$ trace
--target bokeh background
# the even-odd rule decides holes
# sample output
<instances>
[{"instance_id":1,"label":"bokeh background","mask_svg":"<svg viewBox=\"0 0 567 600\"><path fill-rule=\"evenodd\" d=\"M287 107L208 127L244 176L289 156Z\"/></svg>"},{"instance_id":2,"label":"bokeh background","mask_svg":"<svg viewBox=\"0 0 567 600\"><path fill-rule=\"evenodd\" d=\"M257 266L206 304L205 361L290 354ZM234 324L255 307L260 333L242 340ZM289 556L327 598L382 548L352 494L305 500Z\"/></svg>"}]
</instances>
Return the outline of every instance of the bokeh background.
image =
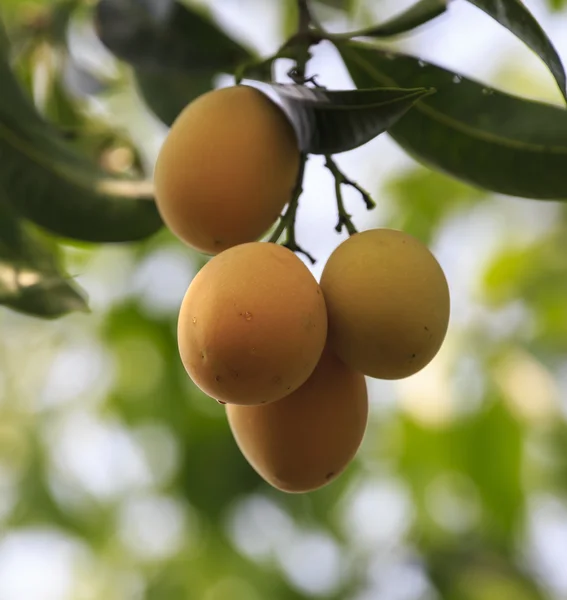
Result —
<instances>
[{"instance_id":1,"label":"bokeh background","mask_svg":"<svg viewBox=\"0 0 567 600\"><path fill-rule=\"evenodd\" d=\"M359 229L382 226L405 229L430 245L448 275L454 306L449 334L440 355L420 374L399 382L369 381L371 415L365 440L356 460L338 481L309 495L285 495L265 485L244 460L231 437L222 407L202 394L188 379L178 359L175 332L177 312L185 290L204 260L163 231L142 244L100 246L65 244L68 271L89 294L92 312L46 322L0 308L0 600L297 600L307 598L358 600L562 600L567 598L567 216L564 204L495 196L419 167L384 134L362 148L335 157L345 172L369 190L379 205L369 214L354 191L345 190L347 204ZM46 17L62 2L2 0L1 7L10 36L20 44L16 71L42 113L63 127L80 127L85 148L111 170L125 171L137 161L150 173L167 129L147 108L132 81L131 70L105 50L94 33L89 2L75 14L64 31L45 32ZM519 41L470 4L456 0L445 17L391 44L510 92L559 104L562 100L544 66ZM293 0L202 0L220 24L236 38L267 56L293 31ZM312 271L318 276L327 257L345 235L337 235L333 181L319 157L310 158L297 223L297 240L319 259ZM316 15L331 31L345 31L383 19L412 4L409 0L314 1ZM560 0L525 0L567 61L567 11ZM324 43L316 47L308 70L330 89L354 87L332 47ZM231 85L230 76L219 74L215 85ZM290 63L277 67L282 82Z\"/></svg>"}]
</instances>

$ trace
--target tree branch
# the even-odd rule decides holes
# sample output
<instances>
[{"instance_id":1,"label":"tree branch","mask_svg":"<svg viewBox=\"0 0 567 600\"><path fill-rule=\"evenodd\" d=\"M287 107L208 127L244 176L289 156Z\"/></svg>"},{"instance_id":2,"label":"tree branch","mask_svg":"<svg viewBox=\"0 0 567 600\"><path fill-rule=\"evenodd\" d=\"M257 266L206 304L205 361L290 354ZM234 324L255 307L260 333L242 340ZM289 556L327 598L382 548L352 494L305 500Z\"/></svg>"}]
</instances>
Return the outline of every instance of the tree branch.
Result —
<instances>
[{"instance_id":1,"label":"tree branch","mask_svg":"<svg viewBox=\"0 0 567 600\"><path fill-rule=\"evenodd\" d=\"M295 236L295 221L300 197L303 191L303 180L307 156L306 154L302 154L300 158L300 165L296 184L293 191L291 200L284 214L280 218L279 222L268 242L277 243L284 231L287 231L286 240L283 245L294 252L299 252L308 258L313 265L316 262L313 256L297 244Z\"/></svg>"},{"instance_id":2,"label":"tree branch","mask_svg":"<svg viewBox=\"0 0 567 600\"><path fill-rule=\"evenodd\" d=\"M369 193L359 185L344 174L330 155L325 155L325 165L329 170L333 176L335 181L335 190L338 214L338 221L335 230L340 233L345 226L350 236L358 232L351 219L351 215L346 212L342 195L341 185L347 185L357 190L360 194L368 210L374 209L376 205Z\"/></svg>"},{"instance_id":3,"label":"tree branch","mask_svg":"<svg viewBox=\"0 0 567 600\"><path fill-rule=\"evenodd\" d=\"M308 0L298 0L298 12L299 16L298 21L298 33L300 34L309 32L312 22L312 17L308 3Z\"/></svg>"}]
</instances>

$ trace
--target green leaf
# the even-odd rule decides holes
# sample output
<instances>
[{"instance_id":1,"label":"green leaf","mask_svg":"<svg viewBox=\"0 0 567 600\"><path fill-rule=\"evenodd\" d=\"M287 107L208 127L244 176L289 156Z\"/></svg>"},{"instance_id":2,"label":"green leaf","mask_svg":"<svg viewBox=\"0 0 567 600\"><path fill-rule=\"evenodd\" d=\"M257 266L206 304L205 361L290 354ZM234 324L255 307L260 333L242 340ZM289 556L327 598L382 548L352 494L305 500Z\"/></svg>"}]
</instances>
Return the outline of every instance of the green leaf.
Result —
<instances>
[{"instance_id":1,"label":"green leaf","mask_svg":"<svg viewBox=\"0 0 567 600\"><path fill-rule=\"evenodd\" d=\"M0 13L0 58L5 59L8 55L10 47L8 38L5 29L3 22L1 18L2 15Z\"/></svg>"},{"instance_id":2,"label":"green leaf","mask_svg":"<svg viewBox=\"0 0 567 600\"><path fill-rule=\"evenodd\" d=\"M136 83L141 95L154 114L164 123L170 126L189 102L212 88L211 79L209 74L189 76L182 74L176 74L137 70L135 73Z\"/></svg>"},{"instance_id":3,"label":"green leaf","mask_svg":"<svg viewBox=\"0 0 567 600\"><path fill-rule=\"evenodd\" d=\"M67 46L67 33L70 22L80 5L80 0L58 0L50 9L48 20L49 24L45 32L48 38L53 45Z\"/></svg>"},{"instance_id":4,"label":"green leaf","mask_svg":"<svg viewBox=\"0 0 567 600\"><path fill-rule=\"evenodd\" d=\"M127 0L118 3L111 0L101 0L96 7L95 22L98 36L111 52L134 67L136 79L142 96L150 109L165 123L170 125L185 106L192 100L213 87L213 77L220 72L232 73L239 65L252 59L252 53L227 35L210 20L180 3L172 0L157 1Z\"/></svg>"},{"instance_id":5,"label":"green leaf","mask_svg":"<svg viewBox=\"0 0 567 600\"><path fill-rule=\"evenodd\" d=\"M111 176L74 150L60 135L56 129L42 118L19 87L6 62L0 61L0 177L0 182L11 205L24 217L58 235L79 240L95 242L116 242L140 240L156 232L162 225L153 197L153 188L149 181Z\"/></svg>"},{"instance_id":6,"label":"green leaf","mask_svg":"<svg viewBox=\"0 0 567 600\"><path fill-rule=\"evenodd\" d=\"M211 72L236 67L239 63L250 58L251 53L229 37L214 24L200 14L173 0L123 0L119 2L112 0L99 0L95 10L95 25L98 36L105 46L118 57L136 67L160 71L167 70L198 73Z\"/></svg>"},{"instance_id":7,"label":"green leaf","mask_svg":"<svg viewBox=\"0 0 567 600\"><path fill-rule=\"evenodd\" d=\"M361 88L378 85L393 86L433 86L438 90L435 95L422 99L407 116L387 131L408 153L426 165L476 186L504 194L537 199L556 199L567 198L567 179L565 169L567 158L567 110L544 103L526 100L495 90L436 65L426 63L413 56L383 51L367 44L348 42L337 46L356 85Z\"/></svg>"},{"instance_id":8,"label":"green leaf","mask_svg":"<svg viewBox=\"0 0 567 600\"><path fill-rule=\"evenodd\" d=\"M260 90L275 94L279 103L293 125L298 137L301 151L313 154L334 154L350 150L366 143L389 128L405 114L419 99L433 93L431 88L418 87L410 89L388 88L379 88L359 90L333 91L296 85L273 84L269 86L258 86Z\"/></svg>"},{"instance_id":9,"label":"green leaf","mask_svg":"<svg viewBox=\"0 0 567 600\"><path fill-rule=\"evenodd\" d=\"M56 258L38 236L29 231L11 208L0 197L0 303L20 312L45 318L54 318L73 311L89 311L84 296L80 289L65 275L59 269Z\"/></svg>"},{"instance_id":10,"label":"green leaf","mask_svg":"<svg viewBox=\"0 0 567 600\"><path fill-rule=\"evenodd\" d=\"M288 39L296 32L299 13L296 0L283 0L282 4L280 22L280 33L284 39Z\"/></svg>"},{"instance_id":11,"label":"green leaf","mask_svg":"<svg viewBox=\"0 0 567 600\"><path fill-rule=\"evenodd\" d=\"M385 38L401 34L406 33L436 18L442 14L447 10L448 0L420 0L407 9L384 23L352 32L331 36L332 40L347 39L351 39L355 37L364 37Z\"/></svg>"},{"instance_id":12,"label":"green leaf","mask_svg":"<svg viewBox=\"0 0 567 600\"><path fill-rule=\"evenodd\" d=\"M543 60L553 75L565 99L567 100L567 85L565 69L555 48L545 32L521 0L467 0L472 4L482 10L519 38Z\"/></svg>"}]
</instances>

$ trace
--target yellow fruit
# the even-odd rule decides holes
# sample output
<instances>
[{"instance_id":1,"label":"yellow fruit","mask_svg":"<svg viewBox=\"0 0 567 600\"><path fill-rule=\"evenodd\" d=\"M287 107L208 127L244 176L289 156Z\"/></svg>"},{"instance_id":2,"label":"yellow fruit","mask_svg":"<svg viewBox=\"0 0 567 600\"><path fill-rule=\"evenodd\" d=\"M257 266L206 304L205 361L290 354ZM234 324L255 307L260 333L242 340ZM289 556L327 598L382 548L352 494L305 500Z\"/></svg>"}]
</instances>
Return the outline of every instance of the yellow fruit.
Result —
<instances>
[{"instance_id":1,"label":"yellow fruit","mask_svg":"<svg viewBox=\"0 0 567 600\"><path fill-rule=\"evenodd\" d=\"M178 320L178 342L182 362L193 380L205 393L220 401L237 404L251 405L279 400L301 386L314 370L325 344L327 331L327 317L324 299L318 284L308 269L294 253L280 245L264 242L253 242L231 248L211 259L194 278L183 300Z\"/></svg>"},{"instance_id":2,"label":"yellow fruit","mask_svg":"<svg viewBox=\"0 0 567 600\"><path fill-rule=\"evenodd\" d=\"M449 289L442 269L428 248L415 238L401 231L385 229L374 229L356 234L339 245L326 263L321 279L321 286L326 300L329 322L329 341L339 357L352 367L371 377L386 379L400 379L416 373L429 363L438 352L447 331L450 309Z\"/></svg>"},{"instance_id":3,"label":"yellow fruit","mask_svg":"<svg viewBox=\"0 0 567 600\"><path fill-rule=\"evenodd\" d=\"M290 198L298 173L300 153L294 131L281 109L260 91L248 86L237 86L211 91L201 96L188 105L175 121L160 151L154 174L157 207L164 221L170 230L189 245L205 253L214 254L235 245L256 240L271 227Z\"/></svg>"},{"instance_id":4,"label":"yellow fruit","mask_svg":"<svg viewBox=\"0 0 567 600\"><path fill-rule=\"evenodd\" d=\"M368 407L366 382L363 375L347 366L327 347L311 377L295 392L279 401L265 406L226 406L229 423L238 446L245 457L258 474L277 489L288 492L309 492L326 485L343 472L355 455L362 441L367 423Z\"/></svg>"}]
</instances>

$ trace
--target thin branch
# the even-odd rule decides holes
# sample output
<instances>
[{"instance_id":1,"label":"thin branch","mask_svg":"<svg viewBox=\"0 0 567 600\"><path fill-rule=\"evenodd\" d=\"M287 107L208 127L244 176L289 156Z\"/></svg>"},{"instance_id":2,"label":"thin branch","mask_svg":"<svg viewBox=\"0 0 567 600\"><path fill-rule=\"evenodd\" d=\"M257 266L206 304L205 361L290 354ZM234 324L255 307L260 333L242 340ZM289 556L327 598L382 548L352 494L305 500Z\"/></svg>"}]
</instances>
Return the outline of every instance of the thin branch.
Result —
<instances>
[{"instance_id":1,"label":"thin branch","mask_svg":"<svg viewBox=\"0 0 567 600\"><path fill-rule=\"evenodd\" d=\"M297 209L299 198L303 190L303 181L306 163L307 159L307 155L301 153L297 179L292 194L292 196L285 213L281 216L278 224L272 235L268 241L276 244L285 230L295 226L295 216ZM296 209L292 209L295 205Z\"/></svg>"},{"instance_id":2,"label":"thin branch","mask_svg":"<svg viewBox=\"0 0 567 600\"><path fill-rule=\"evenodd\" d=\"M243 79L248 78L263 80L267 77L271 80L271 72L273 63L281 57L279 52L265 59L252 59L239 65L234 74L235 85L239 85Z\"/></svg>"},{"instance_id":3,"label":"thin branch","mask_svg":"<svg viewBox=\"0 0 567 600\"><path fill-rule=\"evenodd\" d=\"M280 57L292 58L295 64L288 74L295 83L303 85L309 82L316 86L318 85L313 77L306 77L306 66L311 57L309 50L311 45L318 43L323 38L317 28L310 11L309 0L297 0L298 16L297 32L280 48L275 56L268 60L272 61ZM281 217L274 231L270 237L268 242L277 243L285 231L287 236L283 245L294 252L303 254L313 265L316 261L314 257L297 243L295 235L295 225L300 196L303 191L303 181L306 162L308 157L306 153L301 153L298 175L291 199L285 212ZM236 76L241 78L245 72L245 68Z\"/></svg>"},{"instance_id":4,"label":"thin branch","mask_svg":"<svg viewBox=\"0 0 567 600\"><path fill-rule=\"evenodd\" d=\"M291 49L295 60L295 66L288 73L288 75L296 84L303 85L307 82L306 73L306 67L308 62L311 58L310 47L320 42L324 37L321 32L314 27L315 22L309 6L309 0L297 0L298 18L298 24L296 33L283 45L282 50Z\"/></svg>"},{"instance_id":5,"label":"thin branch","mask_svg":"<svg viewBox=\"0 0 567 600\"><path fill-rule=\"evenodd\" d=\"M295 84L300 85L312 84L316 88L322 89L326 89L326 86L320 85L317 81L317 75L310 76L308 77L297 72L296 67L292 67L287 73L287 75Z\"/></svg>"},{"instance_id":6,"label":"thin branch","mask_svg":"<svg viewBox=\"0 0 567 600\"><path fill-rule=\"evenodd\" d=\"M295 222L300 197L303 191L303 181L306 162L308 158L306 154L301 154L299 170L298 175L290 203L288 205L286 212L281 216L278 224L272 235L268 241L274 243L278 242L284 231L287 231L286 241L282 244L292 251L301 253L307 257L313 265L316 262L313 256L297 244L295 236Z\"/></svg>"},{"instance_id":7,"label":"thin branch","mask_svg":"<svg viewBox=\"0 0 567 600\"><path fill-rule=\"evenodd\" d=\"M273 243L277 243L285 230L289 219L291 202L284 214L280 215L280 219L276 228L268 240L268 242Z\"/></svg>"},{"instance_id":8,"label":"thin branch","mask_svg":"<svg viewBox=\"0 0 567 600\"><path fill-rule=\"evenodd\" d=\"M312 264L316 264L316 259L306 250L297 244L295 236L295 222L298 205L298 201L289 206L288 212L290 213L289 218L292 225L287 227L287 235L286 240L283 245L291 251L303 254Z\"/></svg>"},{"instance_id":9,"label":"thin branch","mask_svg":"<svg viewBox=\"0 0 567 600\"><path fill-rule=\"evenodd\" d=\"M373 209L376 205L368 192L359 185L344 174L330 155L325 155L325 165L329 170L333 176L335 181L335 190L338 214L338 221L335 230L340 233L345 226L350 236L357 232L357 231L351 219L351 215L346 212L342 195L341 185L347 185L357 190L365 203L367 209Z\"/></svg>"},{"instance_id":10,"label":"thin branch","mask_svg":"<svg viewBox=\"0 0 567 600\"><path fill-rule=\"evenodd\" d=\"M287 74L294 83L301 85L312 83L318 87L313 77L306 77L306 65L311 58L310 47L326 39L328 34L322 30L311 12L309 5L309 0L297 0L298 20L296 32L287 40L283 44L276 53L263 60L253 59L239 65L234 74L235 85L239 84L251 71L255 71L256 75L261 71L268 72L276 60L283 58L294 60L295 65ZM254 76L251 78L264 80L262 76Z\"/></svg>"},{"instance_id":11,"label":"thin branch","mask_svg":"<svg viewBox=\"0 0 567 600\"><path fill-rule=\"evenodd\" d=\"M297 32L301 34L309 32L313 20L309 6L308 0L297 0L298 8L298 25Z\"/></svg>"},{"instance_id":12,"label":"thin branch","mask_svg":"<svg viewBox=\"0 0 567 600\"><path fill-rule=\"evenodd\" d=\"M338 214L338 221L335 229L338 233L342 232L344 226L347 230L350 236L358 232L351 219L351 215L347 213L343 202L341 186L342 182L341 178L341 174L337 169L336 165L329 155L326 155L326 159L325 166L330 170L334 177L335 181L335 191Z\"/></svg>"},{"instance_id":13,"label":"thin branch","mask_svg":"<svg viewBox=\"0 0 567 600\"><path fill-rule=\"evenodd\" d=\"M371 210L375 208L376 204L369 193L361 186L346 176L340 169L330 155L325 156L326 161L325 165L331 172L335 178L340 180L340 183L352 187L359 192L368 210Z\"/></svg>"}]
</instances>

